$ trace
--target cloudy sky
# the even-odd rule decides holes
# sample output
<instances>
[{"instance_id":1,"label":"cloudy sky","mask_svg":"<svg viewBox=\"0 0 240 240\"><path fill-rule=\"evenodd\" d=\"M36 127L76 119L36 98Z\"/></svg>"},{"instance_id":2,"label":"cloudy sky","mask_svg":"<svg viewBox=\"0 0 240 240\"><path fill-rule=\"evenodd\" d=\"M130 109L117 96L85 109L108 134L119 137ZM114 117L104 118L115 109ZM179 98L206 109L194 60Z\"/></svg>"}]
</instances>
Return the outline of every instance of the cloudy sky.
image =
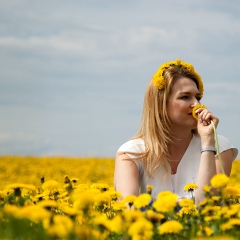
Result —
<instances>
[{"instance_id":1,"label":"cloudy sky","mask_svg":"<svg viewBox=\"0 0 240 240\"><path fill-rule=\"evenodd\" d=\"M39 1L25 0L1 0L0 19L0 155L27 155L48 156L53 155L114 157L119 146L135 134L139 127L144 93L150 79L161 63L179 58L192 63L201 76L205 85L205 94L202 102L221 119L217 131L229 138L235 146L240 147L240 133L238 125L240 117L239 97L240 93L240 0L180 0L170 0L166 1L156 0L124 0L120 1L106 0Z\"/></svg>"}]
</instances>

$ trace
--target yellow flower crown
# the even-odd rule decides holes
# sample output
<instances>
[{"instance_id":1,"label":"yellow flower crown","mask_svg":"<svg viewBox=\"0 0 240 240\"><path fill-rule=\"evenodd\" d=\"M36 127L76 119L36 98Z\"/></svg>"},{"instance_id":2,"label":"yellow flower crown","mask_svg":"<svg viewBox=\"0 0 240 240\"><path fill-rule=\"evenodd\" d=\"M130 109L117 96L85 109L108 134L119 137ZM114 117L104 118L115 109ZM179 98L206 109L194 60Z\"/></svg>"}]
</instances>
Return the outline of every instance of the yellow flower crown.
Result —
<instances>
[{"instance_id":1,"label":"yellow flower crown","mask_svg":"<svg viewBox=\"0 0 240 240\"><path fill-rule=\"evenodd\" d=\"M170 67L172 66L176 66L180 68L184 68L196 75L198 81L200 96L202 99L204 89L202 81L200 76L194 69L193 65L189 63L183 61L179 59L175 60L177 61L172 61L162 64L154 75L153 77L154 85L159 89L164 89L166 85L166 81L164 78L164 71Z\"/></svg>"}]
</instances>

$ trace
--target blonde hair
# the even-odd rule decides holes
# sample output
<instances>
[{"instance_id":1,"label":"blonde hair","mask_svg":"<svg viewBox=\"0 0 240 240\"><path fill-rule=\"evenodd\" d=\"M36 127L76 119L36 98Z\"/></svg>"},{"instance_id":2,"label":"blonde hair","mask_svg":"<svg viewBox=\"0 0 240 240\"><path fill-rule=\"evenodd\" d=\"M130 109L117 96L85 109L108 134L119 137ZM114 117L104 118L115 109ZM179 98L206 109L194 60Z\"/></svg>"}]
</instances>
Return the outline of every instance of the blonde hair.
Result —
<instances>
[{"instance_id":1,"label":"blonde hair","mask_svg":"<svg viewBox=\"0 0 240 240\"><path fill-rule=\"evenodd\" d=\"M159 89L154 85L153 78L149 83L145 94L143 106L142 118L140 128L137 134L132 139L140 138L144 140L145 144L145 152L141 154L141 158L143 159L144 165L148 176L152 177L155 170L160 164L164 169L167 174L168 168L169 152L168 148L169 144L172 140L171 136L170 123L167 111L167 107L168 99L171 93L173 84L179 79L184 77L192 79L196 84L199 90L198 81L198 76L186 69L175 66L172 66L164 71L164 78L166 81L166 85L164 89Z\"/></svg>"}]
</instances>

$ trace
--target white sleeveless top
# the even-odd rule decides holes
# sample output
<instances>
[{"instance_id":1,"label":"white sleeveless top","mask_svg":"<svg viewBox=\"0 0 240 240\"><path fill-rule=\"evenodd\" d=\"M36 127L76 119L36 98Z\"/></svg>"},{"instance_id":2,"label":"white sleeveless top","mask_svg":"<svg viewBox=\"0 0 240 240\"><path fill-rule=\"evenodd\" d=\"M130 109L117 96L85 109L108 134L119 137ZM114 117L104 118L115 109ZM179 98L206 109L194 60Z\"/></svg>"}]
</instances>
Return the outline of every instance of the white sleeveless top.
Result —
<instances>
[{"instance_id":1,"label":"white sleeveless top","mask_svg":"<svg viewBox=\"0 0 240 240\"><path fill-rule=\"evenodd\" d=\"M168 173L165 173L164 169L160 166L155 170L153 178L148 177L144 168L143 161L138 159L133 158L138 158L132 154L126 154L131 158L132 158L136 164L138 168L139 172L139 184L140 186L139 193L147 193L147 185L153 186L152 196L155 200L159 192L167 190L171 191L179 196L179 198L191 198L191 194L183 190L185 185L189 183L196 183L198 174L199 163L201 155L201 143L199 135L193 134L192 139L177 168L177 173L171 176L170 164L168 167ZM125 143L119 148L117 152L124 152L141 153L145 151L145 145L143 139L135 139L129 141ZM235 160L239 151L234 147L228 139L218 134L218 140L220 151L221 152L225 151L229 149L233 149L233 160Z\"/></svg>"}]
</instances>

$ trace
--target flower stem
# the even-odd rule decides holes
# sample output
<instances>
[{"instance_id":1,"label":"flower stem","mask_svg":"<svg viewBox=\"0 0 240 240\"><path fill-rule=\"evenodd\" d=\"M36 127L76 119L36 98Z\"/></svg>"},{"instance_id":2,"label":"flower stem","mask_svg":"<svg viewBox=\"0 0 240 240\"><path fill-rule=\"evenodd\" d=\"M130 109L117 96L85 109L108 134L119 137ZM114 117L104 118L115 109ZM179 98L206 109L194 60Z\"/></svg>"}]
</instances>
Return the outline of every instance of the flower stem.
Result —
<instances>
[{"instance_id":1,"label":"flower stem","mask_svg":"<svg viewBox=\"0 0 240 240\"><path fill-rule=\"evenodd\" d=\"M216 144L216 146L218 158L220 162L220 166L223 174L225 174L224 168L223 165L220 151L219 147L218 138L215 125L213 121L211 121L213 127L214 133Z\"/></svg>"}]
</instances>

